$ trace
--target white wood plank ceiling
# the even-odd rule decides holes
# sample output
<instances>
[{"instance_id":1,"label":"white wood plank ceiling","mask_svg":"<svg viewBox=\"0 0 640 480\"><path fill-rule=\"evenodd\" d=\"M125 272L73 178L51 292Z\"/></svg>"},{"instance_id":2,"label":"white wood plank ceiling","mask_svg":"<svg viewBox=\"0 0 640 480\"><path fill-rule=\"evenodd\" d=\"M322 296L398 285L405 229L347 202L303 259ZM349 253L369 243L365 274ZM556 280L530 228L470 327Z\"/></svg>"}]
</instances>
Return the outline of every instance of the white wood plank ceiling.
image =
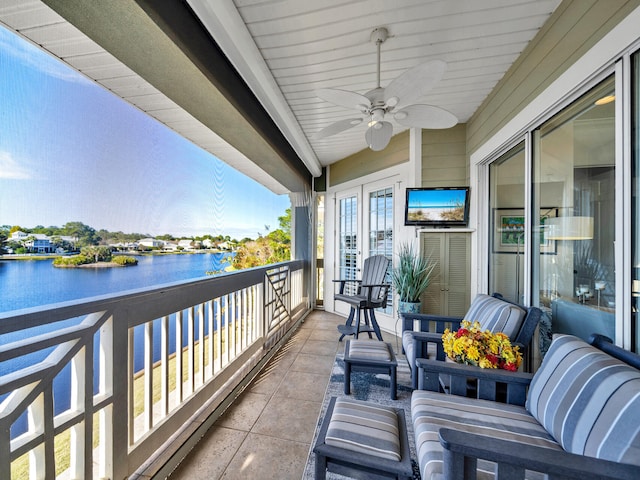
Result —
<instances>
[{"instance_id":1,"label":"white wood plank ceiling","mask_svg":"<svg viewBox=\"0 0 640 480\"><path fill-rule=\"evenodd\" d=\"M289 0L234 0L233 5L215 0L187 0L193 9L254 90L268 108L280 107L281 111L271 115L285 120L292 115L295 126L290 135L303 134L302 145L307 141L321 165L327 165L367 147L364 137L366 122L345 132L320 140L314 140L313 135L332 122L358 116L358 112L335 106L318 98L313 91L320 88L335 88L364 93L376 86L376 47L370 40L372 29L385 25L391 36L381 47L381 83L383 87L406 70L418 64L437 59L447 62L448 68L442 81L418 102L439 106L453 112L462 124L467 121L559 4L559 0L319 0L311 1ZM408 129L394 122L394 134Z\"/></svg>"},{"instance_id":2,"label":"white wood plank ceiling","mask_svg":"<svg viewBox=\"0 0 640 480\"><path fill-rule=\"evenodd\" d=\"M320 140L313 139L314 133L333 122L359 114L321 100L314 94L318 88L338 88L363 94L376 86L376 47L370 40L371 30L382 25L389 30L390 38L381 46L381 83L383 87L411 67L435 59L445 60L448 67L443 79L418 102L442 107L455 114L461 123L467 122L482 102L559 5L559 0L264 0L187 0L190 6L237 69L312 173L318 175L321 166L325 166L367 147L364 137L366 122L339 134ZM192 141L277 192L283 191L281 186L195 119L39 1L1 0L0 21ZM394 135L407 129L394 121Z\"/></svg>"}]
</instances>

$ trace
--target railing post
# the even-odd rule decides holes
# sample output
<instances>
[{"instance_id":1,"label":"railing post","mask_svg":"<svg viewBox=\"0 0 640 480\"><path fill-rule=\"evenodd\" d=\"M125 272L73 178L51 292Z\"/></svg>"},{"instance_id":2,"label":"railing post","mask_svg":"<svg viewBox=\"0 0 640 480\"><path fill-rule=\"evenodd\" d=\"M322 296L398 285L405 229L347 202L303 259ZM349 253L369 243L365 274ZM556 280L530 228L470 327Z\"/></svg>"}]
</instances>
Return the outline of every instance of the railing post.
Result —
<instances>
[{"instance_id":1,"label":"railing post","mask_svg":"<svg viewBox=\"0 0 640 480\"><path fill-rule=\"evenodd\" d=\"M105 416L107 423L105 427L109 430L107 436L112 454L104 460L107 467L104 477L114 480L125 479L128 475L128 448L130 444L129 433L129 421L132 421L133 402L129 405L128 383L129 379L129 372L134 371L130 354L128 320L125 314L126 310L120 310L118 314L114 314L110 321L112 333L111 357L109 361L112 366L112 384L113 398L112 407L106 409ZM123 412L130 412L126 417L132 420L122 422Z\"/></svg>"},{"instance_id":2,"label":"railing post","mask_svg":"<svg viewBox=\"0 0 640 480\"><path fill-rule=\"evenodd\" d=\"M182 311L178 311L176 314L176 339L175 360L176 370L175 374L176 386L176 397L177 404L182 403L184 397L183 386L183 366L182 343Z\"/></svg>"},{"instance_id":3,"label":"railing post","mask_svg":"<svg viewBox=\"0 0 640 480\"><path fill-rule=\"evenodd\" d=\"M161 387L160 413L163 418L168 414L169 410L169 317L165 315L161 320Z\"/></svg>"},{"instance_id":4,"label":"railing post","mask_svg":"<svg viewBox=\"0 0 640 480\"><path fill-rule=\"evenodd\" d=\"M144 354L143 376L144 388L143 392L144 398L143 402L144 406L143 419L144 417L144 432L149 431L153 426L153 335L154 333L153 322L147 322L144 326Z\"/></svg>"}]
</instances>

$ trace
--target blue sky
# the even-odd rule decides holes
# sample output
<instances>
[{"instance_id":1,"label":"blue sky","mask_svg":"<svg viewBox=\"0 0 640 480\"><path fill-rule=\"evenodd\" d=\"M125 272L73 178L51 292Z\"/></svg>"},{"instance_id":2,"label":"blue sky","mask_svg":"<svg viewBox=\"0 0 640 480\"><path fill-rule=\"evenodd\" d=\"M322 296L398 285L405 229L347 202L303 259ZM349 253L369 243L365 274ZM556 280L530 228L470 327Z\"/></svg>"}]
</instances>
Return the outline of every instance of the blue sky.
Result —
<instances>
[{"instance_id":1,"label":"blue sky","mask_svg":"<svg viewBox=\"0 0 640 480\"><path fill-rule=\"evenodd\" d=\"M157 235L168 233L179 236L213 235L224 234L239 239L247 236L255 238L259 232L266 233L265 225L278 228L278 219L290 205L288 195L277 195L232 168L29 43L0 26L0 225L19 225L26 228L38 226L62 226L69 221L79 221L94 228Z\"/></svg>"},{"instance_id":2,"label":"blue sky","mask_svg":"<svg viewBox=\"0 0 640 480\"><path fill-rule=\"evenodd\" d=\"M435 207L448 206L460 203L464 203L465 194L464 190L450 190L444 189L442 190L423 190L425 191L416 190L411 193L411 207Z\"/></svg>"}]
</instances>

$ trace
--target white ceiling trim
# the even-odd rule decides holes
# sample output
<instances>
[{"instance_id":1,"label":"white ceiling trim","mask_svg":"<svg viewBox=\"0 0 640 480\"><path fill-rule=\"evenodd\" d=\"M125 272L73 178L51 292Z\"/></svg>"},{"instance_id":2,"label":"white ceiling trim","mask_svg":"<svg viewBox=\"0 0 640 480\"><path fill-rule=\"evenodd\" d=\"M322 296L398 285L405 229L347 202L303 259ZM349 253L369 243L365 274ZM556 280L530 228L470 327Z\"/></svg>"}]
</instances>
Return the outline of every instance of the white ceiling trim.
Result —
<instances>
[{"instance_id":1,"label":"white ceiling trim","mask_svg":"<svg viewBox=\"0 0 640 480\"><path fill-rule=\"evenodd\" d=\"M289 106L265 61L234 4L231 0L218 0L211 2L200 0L188 0L189 4L210 34L254 93L263 106L281 129L283 134L303 161L305 165L314 176L320 176L322 171L320 163Z\"/></svg>"}]
</instances>

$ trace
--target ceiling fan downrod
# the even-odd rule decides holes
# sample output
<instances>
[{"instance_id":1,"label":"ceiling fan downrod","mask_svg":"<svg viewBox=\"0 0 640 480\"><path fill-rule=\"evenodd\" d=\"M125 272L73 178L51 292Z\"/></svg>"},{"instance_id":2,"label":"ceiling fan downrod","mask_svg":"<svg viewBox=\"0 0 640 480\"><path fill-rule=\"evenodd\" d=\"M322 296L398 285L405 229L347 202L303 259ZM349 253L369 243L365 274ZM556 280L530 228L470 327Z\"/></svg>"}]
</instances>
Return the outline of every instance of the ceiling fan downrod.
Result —
<instances>
[{"instance_id":1,"label":"ceiling fan downrod","mask_svg":"<svg viewBox=\"0 0 640 480\"><path fill-rule=\"evenodd\" d=\"M370 40L376 44L377 50L377 88L381 88L381 45L388 37L388 30L384 27L378 27L372 31L371 35Z\"/></svg>"}]
</instances>

